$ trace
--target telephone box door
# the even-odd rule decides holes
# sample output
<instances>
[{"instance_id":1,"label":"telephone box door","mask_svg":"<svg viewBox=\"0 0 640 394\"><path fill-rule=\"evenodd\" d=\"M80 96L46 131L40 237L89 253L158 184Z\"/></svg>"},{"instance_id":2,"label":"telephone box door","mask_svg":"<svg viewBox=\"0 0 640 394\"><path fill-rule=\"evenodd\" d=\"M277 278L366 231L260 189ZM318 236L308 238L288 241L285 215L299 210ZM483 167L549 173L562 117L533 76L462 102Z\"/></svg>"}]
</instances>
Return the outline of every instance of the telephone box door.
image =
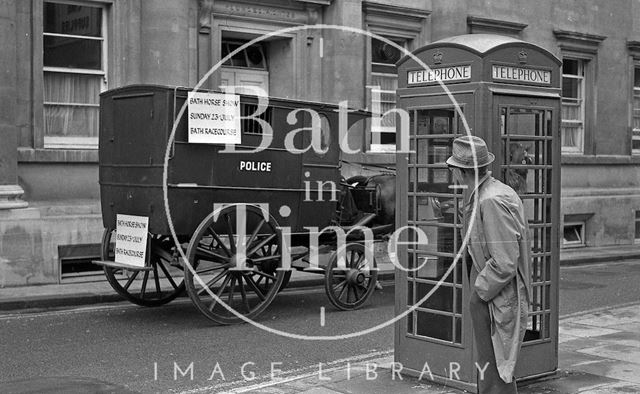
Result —
<instances>
[{"instance_id":1,"label":"telephone box door","mask_svg":"<svg viewBox=\"0 0 640 394\"><path fill-rule=\"evenodd\" d=\"M558 283L559 223L555 223L558 217L560 188L559 173L553 171L553 165L560 158L558 134L559 99L494 95L494 123L499 126L499 138L493 138L492 147L496 155L495 175L515 190L523 201L530 229L532 260L532 296L529 323L520 357L524 362L519 362L515 376L532 376L557 368L557 329L558 287L551 284Z\"/></svg>"},{"instance_id":2,"label":"telephone box door","mask_svg":"<svg viewBox=\"0 0 640 394\"><path fill-rule=\"evenodd\" d=\"M452 143L455 138L466 134L464 122L473 123L475 115L473 111L474 96L467 93L456 95L458 109L451 103L443 105L442 98L416 98L415 105L409 104L411 153L407 154L407 167L399 167L398 178L405 179L398 194L406 197L407 210L399 210L402 222L419 230L428 239L420 241L414 231L407 231L407 241L415 245L398 251L407 257L407 270L396 270L397 280L407 286L396 286L396 301L398 308L409 309L406 318L399 322L396 349L397 361L406 366L413 366L416 374L421 374L428 379L445 381L453 379L463 382L474 381L475 372L466 361L472 358L471 326L468 308L468 274L464 254L459 253L462 245L460 230L462 220L459 209L462 205L462 190L454 187L452 177L445 162L451 154Z\"/></svg>"}]
</instances>

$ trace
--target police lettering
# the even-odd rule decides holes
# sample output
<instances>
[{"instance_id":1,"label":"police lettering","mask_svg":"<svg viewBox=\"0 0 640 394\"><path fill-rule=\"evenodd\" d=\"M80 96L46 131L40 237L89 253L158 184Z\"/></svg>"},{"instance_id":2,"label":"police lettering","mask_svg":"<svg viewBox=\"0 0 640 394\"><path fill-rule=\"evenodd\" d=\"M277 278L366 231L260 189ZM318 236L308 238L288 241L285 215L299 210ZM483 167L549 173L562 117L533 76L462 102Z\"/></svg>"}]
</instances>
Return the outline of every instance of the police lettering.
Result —
<instances>
[{"instance_id":1,"label":"police lettering","mask_svg":"<svg viewBox=\"0 0 640 394\"><path fill-rule=\"evenodd\" d=\"M241 160L239 166L240 171L266 172L271 172L271 162L248 161Z\"/></svg>"}]
</instances>

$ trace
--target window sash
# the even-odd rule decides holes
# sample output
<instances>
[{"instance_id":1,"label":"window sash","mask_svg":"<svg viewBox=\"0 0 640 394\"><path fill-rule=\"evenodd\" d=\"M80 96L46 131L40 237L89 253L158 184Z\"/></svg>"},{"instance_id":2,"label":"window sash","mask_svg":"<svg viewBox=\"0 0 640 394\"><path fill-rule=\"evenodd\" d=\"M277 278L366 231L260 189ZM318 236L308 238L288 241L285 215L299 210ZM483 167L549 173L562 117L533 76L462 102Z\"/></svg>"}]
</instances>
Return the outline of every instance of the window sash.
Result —
<instances>
[{"instance_id":1,"label":"window sash","mask_svg":"<svg viewBox=\"0 0 640 394\"><path fill-rule=\"evenodd\" d=\"M79 2L76 5L98 8L100 12L100 36L96 36L43 32L43 37L55 37L96 42L100 44L100 69L92 69L43 66L43 77L44 85L43 94L44 148L98 149L99 115L99 93L107 89L107 24L105 6ZM49 3L65 5L66 3L50 1Z\"/></svg>"},{"instance_id":2,"label":"window sash","mask_svg":"<svg viewBox=\"0 0 640 394\"><path fill-rule=\"evenodd\" d=\"M373 52L378 43L373 37L370 41L370 51L369 62L370 82L369 86L371 94L371 106L374 116L371 121L370 140L369 151L379 153L388 152L395 152L396 116L394 112L384 117L381 116L386 112L396 108L396 90L398 86L398 76L395 62L386 62L381 58L377 57ZM404 42L395 41L400 45L404 46ZM394 141L392 144L388 141Z\"/></svg>"},{"instance_id":3,"label":"window sash","mask_svg":"<svg viewBox=\"0 0 640 394\"><path fill-rule=\"evenodd\" d=\"M562 74L564 82L568 80L576 84L576 97L563 96L561 102L561 113L562 119L561 124L561 139L562 151L566 153L582 153L584 149L584 145L585 91L584 64L583 60L578 59L578 68L576 74Z\"/></svg>"},{"instance_id":4,"label":"window sash","mask_svg":"<svg viewBox=\"0 0 640 394\"><path fill-rule=\"evenodd\" d=\"M571 221L570 223L564 223L563 230L563 246L567 247L584 246L585 244L585 222L580 222L576 223ZM566 234L569 230L569 234L573 239L567 239Z\"/></svg>"},{"instance_id":5,"label":"window sash","mask_svg":"<svg viewBox=\"0 0 640 394\"><path fill-rule=\"evenodd\" d=\"M634 236L634 243L640 243L640 210L636 210L635 213L635 220L634 222L635 226L634 231L635 229Z\"/></svg>"},{"instance_id":6,"label":"window sash","mask_svg":"<svg viewBox=\"0 0 640 394\"><path fill-rule=\"evenodd\" d=\"M380 117L386 112L396 107L396 93L398 74L380 73L372 73L371 76L373 86L371 90L372 96L372 114L380 114ZM381 118L374 118L371 125L372 132L395 132L395 123L396 117L392 114Z\"/></svg>"},{"instance_id":7,"label":"window sash","mask_svg":"<svg viewBox=\"0 0 640 394\"><path fill-rule=\"evenodd\" d=\"M631 143L632 147L632 154L640 154L640 86L636 86L640 84L636 75L640 69L640 67L634 67L634 82L632 104L632 139Z\"/></svg>"}]
</instances>

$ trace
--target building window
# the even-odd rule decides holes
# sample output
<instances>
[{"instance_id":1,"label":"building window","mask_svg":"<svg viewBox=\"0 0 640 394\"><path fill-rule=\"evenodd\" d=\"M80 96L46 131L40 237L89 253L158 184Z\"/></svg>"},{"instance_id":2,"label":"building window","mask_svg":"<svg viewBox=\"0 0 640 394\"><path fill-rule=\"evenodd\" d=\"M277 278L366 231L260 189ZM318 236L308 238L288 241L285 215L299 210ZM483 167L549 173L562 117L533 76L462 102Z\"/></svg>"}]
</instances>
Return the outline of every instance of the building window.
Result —
<instances>
[{"instance_id":1,"label":"building window","mask_svg":"<svg viewBox=\"0 0 640 394\"><path fill-rule=\"evenodd\" d=\"M640 211L636 210L638 211L635 211L635 225L634 242L636 243L640 243Z\"/></svg>"},{"instance_id":2,"label":"building window","mask_svg":"<svg viewBox=\"0 0 640 394\"><path fill-rule=\"evenodd\" d=\"M640 154L640 66L636 66L634 69L634 78L633 95L632 134L632 154Z\"/></svg>"},{"instance_id":3,"label":"building window","mask_svg":"<svg viewBox=\"0 0 640 394\"><path fill-rule=\"evenodd\" d=\"M245 48L226 61L221 68L221 86L253 86L261 88L268 96L269 92L269 81L268 64L265 49L261 43L258 43ZM227 40L223 39L221 43L221 58L225 57L248 42L241 40ZM250 88L238 88L235 92L255 95L256 91Z\"/></svg>"},{"instance_id":4,"label":"building window","mask_svg":"<svg viewBox=\"0 0 640 394\"><path fill-rule=\"evenodd\" d=\"M570 59L564 58L562 69L563 74L562 85L562 115L561 140L563 153L583 153L584 149L584 137L585 129L584 125L585 113L585 75L584 71L585 67L585 61L581 59Z\"/></svg>"},{"instance_id":5,"label":"building window","mask_svg":"<svg viewBox=\"0 0 640 394\"><path fill-rule=\"evenodd\" d=\"M105 14L103 6L93 4L44 2L43 24L44 142L45 148L97 148L98 143L99 115L99 94L107 88L106 52L107 48Z\"/></svg>"},{"instance_id":6,"label":"building window","mask_svg":"<svg viewBox=\"0 0 640 394\"><path fill-rule=\"evenodd\" d=\"M584 237L585 229L585 222L565 222L563 229L563 247L572 247L585 246L585 241Z\"/></svg>"},{"instance_id":7,"label":"building window","mask_svg":"<svg viewBox=\"0 0 640 394\"><path fill-rule=\"evenodd\" d=\"M584 246L584 223L565 223L563 229L563 246Z\"/></svg>"},{"instance_id":8,"label":"building window","mask_svg":"<svg viewBox=\"0 0 640 394\"><path fill-rule=\"evenodd\" d=\"M373 115L371 127L371 139L370 152L395 152L396 136L396 117L394 113L381 117L384 113L396 107L396 92L398 79L397 70L395 64L400 58L402 54L400 50L396 47L380 40L372 38L371 49L371 83L369 87L371 90L371 107ZM401 47L404 46L404 42L397 42Z\"/></svg>"}]
</instances>

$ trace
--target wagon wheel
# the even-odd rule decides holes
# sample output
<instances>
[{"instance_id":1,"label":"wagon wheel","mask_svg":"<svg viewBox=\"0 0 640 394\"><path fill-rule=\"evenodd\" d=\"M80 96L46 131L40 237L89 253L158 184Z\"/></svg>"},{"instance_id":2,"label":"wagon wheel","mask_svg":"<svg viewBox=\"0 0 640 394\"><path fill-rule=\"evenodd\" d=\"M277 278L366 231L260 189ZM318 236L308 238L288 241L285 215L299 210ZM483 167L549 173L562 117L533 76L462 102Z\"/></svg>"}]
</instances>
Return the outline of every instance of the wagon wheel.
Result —
<instances>
[{"instance_id":1,"label":"wagon wheel","mask_svg":"<svg viewBox=\"0 0 640 394\"><path fill-rule=\"evenodd\" d=\"M260 257L275 256L280 256L278 243L277 242L269 243L261 248L256 252ZM285 271L284 271L282 283L278 291L282 291L286 287L290 280L292 274L292 270L290 269Z\"/></svg>"},{"instance_id":2,"label":"wagon wheel","mask_svg":"<svg viewBox=\"0 0 640 394\"><path fill-rule=\"evenodd\" d=\"M355 310L362 306L371 295L377 282L378 273L375 258L371 263L366 260L364 244L358 243L348 243L345 248L345 263L344 267L338 266L338 252L334 253L325 271L325 289L331 303L336 307L342 310Z\"/></svg>"},{"instance_id":3,"label":"wagon wheel","mask_svg":"<svg viewBox=\"0 0 640 394\"><path fill-rule=\"evenodd\" d=\"M237 220L240 216L236 210L237 205L232 205L212 213L203 220L193 235L187 251L187 257L197 276L189 269L185 269L185 281L188 294L196 308L208 318L220 324L240 323L244 320L235 315L229 308L249 319L253 319L267 308L283 285L286 274L285 270L278 270L282 261L276 229L277 224L274 218L267 214L266 220L260 208L245 204L246 210L246 236L240 238L236 233ZM244 242L246 246L246 258L239 253L239 246ZM238 269L239 264L243 269Z\"/></svg>"},{"instance_id":4,"label":"wagon wheel","mask_svg":"<svg viewBox=\"0 0 640 394\"><path fill-rule=\"evenodd\" d=\"M169 237L161 236L151 236L151 244L149 262L152 269L148 271L130 270L106 266L103 267L107 280L116 292L131 302L143 306L153 307L165 304L173 300L185 290L184 281L180 274L176 275L175 269L181 267L174 258L173 252L175 245ZM114 261L115 230L105 229L102 241L102 261Z\"/></svg>"}]
</instances>

